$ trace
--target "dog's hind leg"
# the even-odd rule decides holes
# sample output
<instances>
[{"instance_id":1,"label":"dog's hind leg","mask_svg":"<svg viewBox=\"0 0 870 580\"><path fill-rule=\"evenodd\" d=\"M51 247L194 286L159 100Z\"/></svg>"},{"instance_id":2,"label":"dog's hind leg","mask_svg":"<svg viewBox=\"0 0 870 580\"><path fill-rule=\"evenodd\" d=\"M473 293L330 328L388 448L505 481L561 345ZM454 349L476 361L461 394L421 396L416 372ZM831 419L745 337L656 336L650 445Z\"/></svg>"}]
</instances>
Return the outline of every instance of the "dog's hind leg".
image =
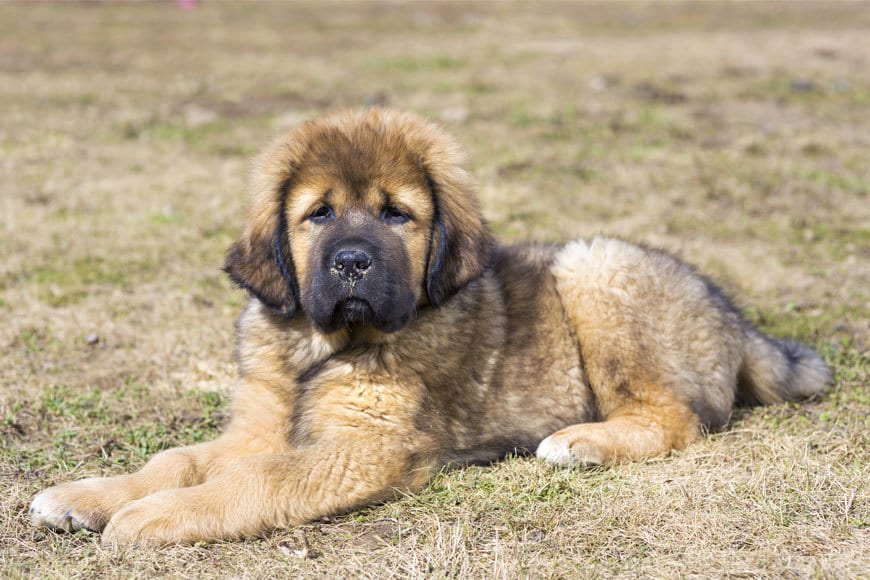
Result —
<instances>
[{"instance_id":1,"label":"dog's hind leg","mask_svg":"<svg viewBox=\"0 0 870 580\"><path fill-rule=\"evenodd\" d=\"M699 432L697 416L666 389L646 388L644 399L638 399L615 409L601 422L576 424L557 431L541 442L536 453L539 458L561 465L595 465L623 461L633 461L664 454L674 449L682 449L697 438Z\"/></svg>"},{"instance_id":2,"label":"dog's hind leg","mask_svg":"<svg viewBox=\"0 0 870 580\"><path fill-rule=\"evenodd\" d=\"M642 459L685 447L698 436L700 427L717 428L726 423L736 395L736 379L742 356L743 325L738 313L722 298L713 286L687 266L667 254L614 239L597 238L591 242L574 242L564 247L551 267L567 319L576 333L589 386L602 422L568 426L541 442L537 456L562 464L573 462L591 464Z\"/></svg>"}]
</instances>

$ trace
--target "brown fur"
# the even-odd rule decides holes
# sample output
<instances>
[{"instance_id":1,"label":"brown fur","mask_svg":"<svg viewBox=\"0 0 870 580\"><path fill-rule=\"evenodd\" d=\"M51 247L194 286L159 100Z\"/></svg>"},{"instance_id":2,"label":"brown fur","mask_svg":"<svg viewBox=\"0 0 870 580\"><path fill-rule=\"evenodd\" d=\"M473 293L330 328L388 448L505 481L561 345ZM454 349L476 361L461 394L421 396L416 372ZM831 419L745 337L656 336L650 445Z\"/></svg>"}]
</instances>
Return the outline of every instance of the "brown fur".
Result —
<instances>
[{"instance_id":1,"label":"brown fur","mask_svg":"<svg viewBox=\"0 0 870 580\"><path fill-rule=\"evenodd\" d=\"M594 464L641 459L683 448L696 438L700 427L724 426L738 395L763 402L801 398L817 392L829 376L823 362L806 346L770 339L749 326L713 285L667 254L609 238L557 246L495 247L479 212L456 145L436 127L410 115L377 109L330 116L307 123L274 144L258 162L253 179L253 201L240 240L228 251L226 271L253 296L238 321L238 358L242 381L234 399L232 420L225 433L212 442L159 453L138 473L76 482L48 489L35 498L31 508L34 523L57 528L102 530L105 543L169 543L246 537L387 499L399 490L417 490L444 465L492 461L512 452L531 452L558 464ZM351 251L367 259L339 259Z\"/></svg>"}]
</instances>

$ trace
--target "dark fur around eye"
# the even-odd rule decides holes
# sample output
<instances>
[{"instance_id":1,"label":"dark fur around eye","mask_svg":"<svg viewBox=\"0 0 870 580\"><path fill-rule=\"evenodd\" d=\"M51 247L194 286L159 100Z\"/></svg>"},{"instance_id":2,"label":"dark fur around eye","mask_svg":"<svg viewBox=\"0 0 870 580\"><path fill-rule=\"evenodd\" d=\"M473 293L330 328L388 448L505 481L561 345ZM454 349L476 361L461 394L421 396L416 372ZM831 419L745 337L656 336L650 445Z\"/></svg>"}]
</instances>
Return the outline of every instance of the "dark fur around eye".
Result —
<instances>
[{"instance_id":1,"label":"dark fur around eye","mask_svg":"<svg viewBox=\"0 0 870 580\"><path fill-rule=\"evenodd\" d=\"M381 220L390 225L400 225L406 223L412 219L410 215L394 206L386 206L381 212Z\"/></svg>"},{"instance_id":2,"label":"dark fur around eye","mask_svg":"<svg viewBox=\"0 0 870 580\"><path fill-rule=\"evenodd\" d=\"M333 220L335 216L333 209L327 205L321 205L309 214L308 219L317 224L322 224Z\"/></svg>"}]
</instances>

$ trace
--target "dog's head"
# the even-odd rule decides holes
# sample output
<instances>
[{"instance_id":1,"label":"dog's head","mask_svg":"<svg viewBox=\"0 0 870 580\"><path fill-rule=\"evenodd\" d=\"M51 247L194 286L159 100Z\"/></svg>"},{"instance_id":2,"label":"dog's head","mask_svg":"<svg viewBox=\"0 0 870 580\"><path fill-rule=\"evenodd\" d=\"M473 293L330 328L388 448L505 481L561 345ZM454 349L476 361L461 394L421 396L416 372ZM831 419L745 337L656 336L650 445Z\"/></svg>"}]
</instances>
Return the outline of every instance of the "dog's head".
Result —
<instances>
[{"instance_id":1,"label":"dog's head","mask_svg":"<svg viewBox=\"0 0 870 580\"><path fill-rule=\"evenodd\" d=\"M367 324L387 333L406 327L420 306L438 307L471 281L480 276L490 257L492 238L479 213L468 176L460 165L460 151L453 141L437 127L410 114L372 109L332 115L309 121L273 144L260 158L253 173L253 201L240 239L228 251L225 268L232 279L264 304L290 318L302 311L321 332L332 332L345 327Z\"/></svg>"}]
</instances>

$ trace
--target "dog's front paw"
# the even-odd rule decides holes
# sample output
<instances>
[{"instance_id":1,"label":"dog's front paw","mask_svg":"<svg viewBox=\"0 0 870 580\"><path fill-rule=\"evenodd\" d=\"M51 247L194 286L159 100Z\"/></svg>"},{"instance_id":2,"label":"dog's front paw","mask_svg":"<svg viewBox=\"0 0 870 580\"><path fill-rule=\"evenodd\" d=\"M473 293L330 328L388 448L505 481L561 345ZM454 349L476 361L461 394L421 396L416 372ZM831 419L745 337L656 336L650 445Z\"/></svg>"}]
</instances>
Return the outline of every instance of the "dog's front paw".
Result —
<instances>
[{"instance_id":1,"label":"dog's front paw","mask_svg":"<svg viewBox=\"0 0 870 580\"><path fill-rule=\"evenodd\" d=\"M36 526L44 526L57 530L72 532L82 529L98 532L102 530L117 507L112 499L105 494L104 486L105 478L93 478L52 487L38 494L32 501L29 512L32 524Z\"/></svg>"},{"instance_id":2,"label":"dog's front paw","mask_svg":"<svg viewBox=\"0 0 870 580\"><path fill-rule=\"evenodd\" d=\"M114 515L103 530L102 543L106 546L122 546L133 545L160 546L168 544L192 544L200 541L217 539L225 536L219 530L221 522L207 505L203 506L197 503L197 496L189 489L164 490L127 504Z\"/></svg>"},{"instance_id":3,"label":"dog's front paw","mask_svg":"<svg viewBox=\"0 0 870 580\"><path fill-rule=\"evenodd\" d=\"M116 513L103 530L102 543L108 546L120 546L136 544L160 545L172 542L167 536L167 532L172 527L164 513L157 513L153 507L143 498L127 505Z\"/></svg>"},{"instance_id":4,"label":"dog's front paw","mask_svg":"<svg viewBox=\"0 0 870 580\"><path fill-rule=\"evenodd\" d=\"M102 545L113 546L121 546L139 544L158 546L179 541L172 534L177 531L177 525L173 525L172 510L170 505L161 506L149 496L129 503L117 512L104 528L102 536Z\"/></svg>"}]
</instances>

